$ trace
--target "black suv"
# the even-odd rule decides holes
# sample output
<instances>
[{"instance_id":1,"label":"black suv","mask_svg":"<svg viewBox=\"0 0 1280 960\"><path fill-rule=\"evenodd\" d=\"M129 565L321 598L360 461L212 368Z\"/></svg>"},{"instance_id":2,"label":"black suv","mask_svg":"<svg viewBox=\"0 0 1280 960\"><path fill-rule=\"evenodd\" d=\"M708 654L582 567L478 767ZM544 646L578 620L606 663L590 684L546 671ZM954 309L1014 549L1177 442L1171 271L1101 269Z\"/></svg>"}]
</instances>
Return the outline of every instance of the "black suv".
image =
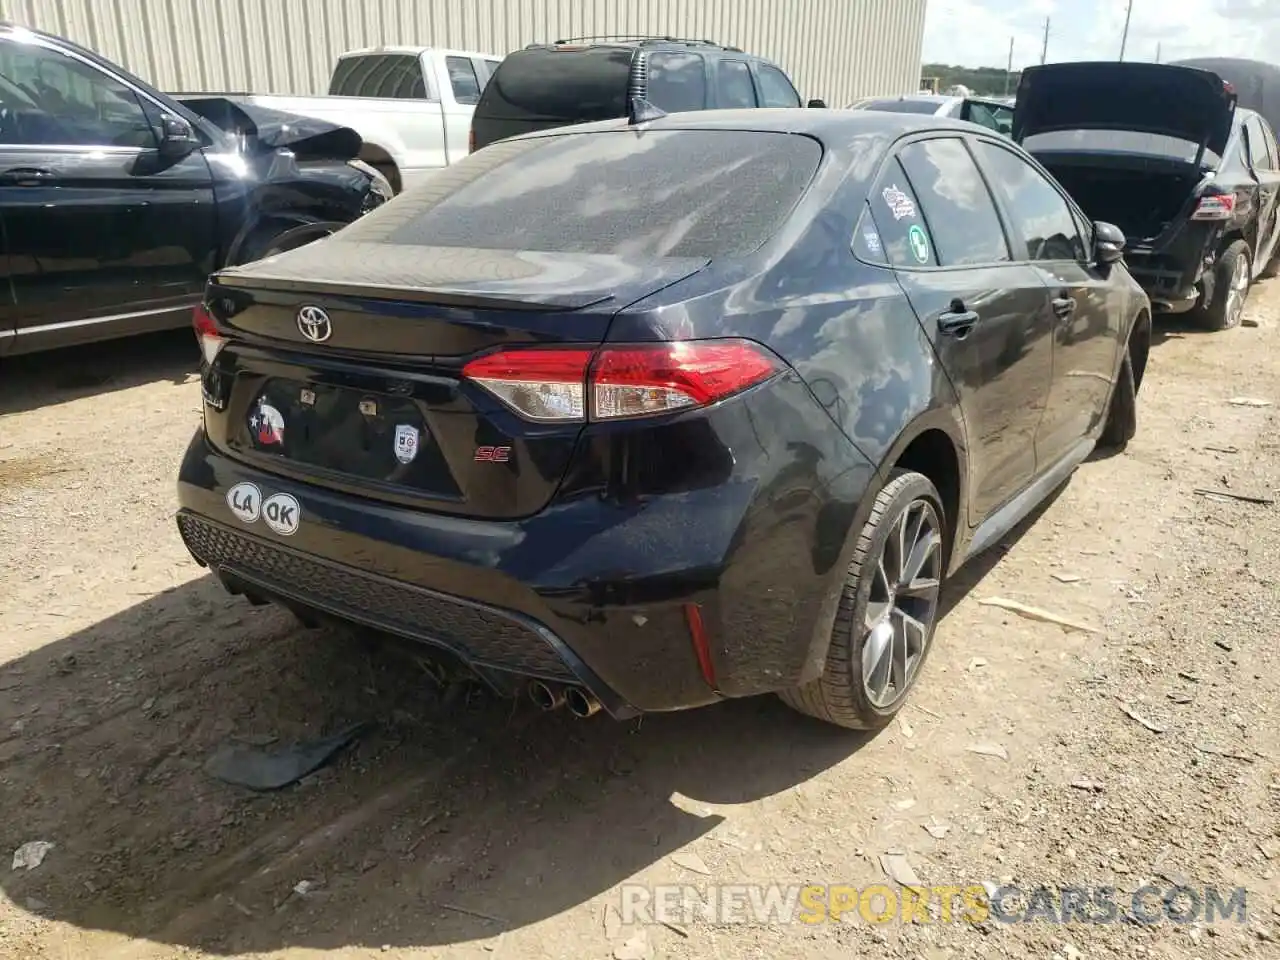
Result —
<instances>
[{"instance_id":1,"label":"black suv","mask_svg":"<svg viewBox=\"0 0 1280 960\"><path fill-rule=\"evenodd\" d=\"M1274 271L1277 249L1277 198L1280 193L1280 158L1272 128L1261 115L1238 107L1236 91L1215 72L1183 66L1112 62L1055 64L1029 68L1022 74L1014 116L1013 137L1055 176L1091 217L1116 224L1128 238L1125 261L1158 310L1176 313L1191 311L1201 324L1214 331L1238 325L1251 282Z\"/></svg>"},{"instance_id":2,"label":"black suv","mask_svg":"<svg viewBox=\"0 0 1280 960\"><path fill-rule=\"evenodd\" d=\"M640 98L667 113L719 109L801 107L802 101L789 77L777 65L732 46L671 38L621 38L591 37L531 45L506 56L493 75L473 113L470 149L477 150L506 137L560 126L626 117L631 99ZM808 107L826 106L821 100L809 100Z\"/></svg>"},{"instance_id":3,"label":"black suv","mask_svg":"<svg viewBox=\"0 0 1280 960\"><path fill-rule=\"evenodd\" d=\"M191 553L234 592L287 605L308 621L330 617L434 645L500 691L584 715L672 710L777 690L793 707L848 727L882 727L905 700L931 645L944 578L1017 525L1100 444L1116 450L1132 438L1151 331L1148 301L1121 262L1124 239L1111 224L1091 224L1027 154L993 131L947 118L840 110L738 110L670 114L634 127L610 121L511 138L465 157L432 180L318 243L214 276L195 322L203 353L203 416L178 475L179 528Z\"/></svg>"}]
</instances>

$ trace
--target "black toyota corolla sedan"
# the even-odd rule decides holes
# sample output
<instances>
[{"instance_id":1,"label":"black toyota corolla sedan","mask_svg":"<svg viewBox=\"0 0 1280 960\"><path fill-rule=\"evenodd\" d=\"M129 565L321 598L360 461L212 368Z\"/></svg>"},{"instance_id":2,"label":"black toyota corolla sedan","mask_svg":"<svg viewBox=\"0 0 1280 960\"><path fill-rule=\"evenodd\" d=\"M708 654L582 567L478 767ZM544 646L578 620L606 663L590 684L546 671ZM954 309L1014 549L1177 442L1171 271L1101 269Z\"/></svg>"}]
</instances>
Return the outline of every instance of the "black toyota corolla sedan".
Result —
<instances>
[{"instance_id":1,"label":"black toyota corolla sedan","mask_svg":"<svg viewBox=\"0 0 1280 960\"><path fill-rule=\"evenodd\" d=\"M390 197L392 189L376 171L355 160L363 144L355 130L206 96L181 103L83 47L47 34L0 23L0 262L6 263L8 281L0 295L0 357L186 325L212 270L297 246L336 231Z\"/></svg>"},{"instance_id":2,"label":"black toyota corolla sedan","mask_svg":"<svg viewBox=\"0 0 1280 960\"><path fill-rule=\"evenodd\" d=\"M1031 158L1000 135L951 119L857 111L747 110L675 115L557 129L495 143L331 237L274 259L217 273L194 320L203 355L204 418L180 466L178 527L191 553L234 593L287 605L308 621L329 617L433 645L501 691L584 715L676 710L771 691L804 712L850 728L878 728L896 713L919 675L933 638L943 580L1025 517L1099 445L1122 448L1132 435L1151 330L1149 303L1120 260L1123 238L1113 226L1091 223Z\"/></svg>"}]
</instances>

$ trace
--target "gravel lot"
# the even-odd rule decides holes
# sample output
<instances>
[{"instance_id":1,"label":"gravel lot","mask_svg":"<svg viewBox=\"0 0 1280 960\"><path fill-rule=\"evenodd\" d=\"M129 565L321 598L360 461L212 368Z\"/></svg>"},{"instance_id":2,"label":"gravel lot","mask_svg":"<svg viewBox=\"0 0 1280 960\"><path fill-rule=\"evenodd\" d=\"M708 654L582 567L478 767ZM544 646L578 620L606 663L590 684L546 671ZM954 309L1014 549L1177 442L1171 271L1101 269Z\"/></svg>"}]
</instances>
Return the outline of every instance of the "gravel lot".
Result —
<instances>
[{"instance_id":1,"label":"gravel lot","mask_svg":"<svg viewBox=\"0 0 1280 960\"><path fill-rule=\"evenodd\" d=\"M1280 497L1280 281L1256 288L1249 315L1258 325L1211 336L1163 324L1141 397L1140 434L1125 455L1088 462L1044 511L949 588L950 605L922 684L900 720L871 741L806 721L770 698L626 724L545 714L476 696L446 703L409 652L299 627L286 614L227 597L186 555L173 525L175 470L200 408L189 332L0 365L0 856L0 956L75 958L203 956L696 958L1280 957L1280 506L1205 498L1197 489ZM619 883L883 883L890 851L901 852L924 884L1205 885L1248 888L1248 922L1182 924L828 923L823 925L618 927ZM210 778L201 765L227 738L304 738L370 719L377 726L323 771L277 794L257 795ZM1031 621L982 600L1017 599L1097 627L1094 634ZM10 851L33 839L55 844L37 869L9 871ZM1268 399L1272 406L1232 405L1231 398Z\"/></svg>"}]
</instances>

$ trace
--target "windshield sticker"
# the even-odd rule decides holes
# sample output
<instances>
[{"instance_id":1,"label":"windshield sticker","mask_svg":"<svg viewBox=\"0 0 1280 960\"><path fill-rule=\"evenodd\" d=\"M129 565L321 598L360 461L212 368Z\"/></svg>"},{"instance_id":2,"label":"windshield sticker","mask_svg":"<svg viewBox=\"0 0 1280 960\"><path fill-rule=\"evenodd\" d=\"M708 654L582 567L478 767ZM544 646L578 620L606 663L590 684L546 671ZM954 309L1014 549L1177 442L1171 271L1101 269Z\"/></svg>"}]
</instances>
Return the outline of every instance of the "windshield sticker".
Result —
<instances>
[{"instance_id":1,"label":"windshield sticker","mask_svg":"<svg viewBox=\"0 0 1280 960\"><path fill-rule=\"evenodd\" d=\"M930 243L924 229L918 225L913 224L908 231L908 241L914 259L921 264L928 264L931 259Z\"/></svg>"},{"instance_id":2,"label":"windshield sticker","mask_svg":"<svg viewBox=\"0 0 1280 960\"><path fill-rule=\"evenodd\" d=\"M911 197L899 189L895 183L884 189L882 195L885 202L896 221L917 216L914 202Z\"/></svg>"},{"instance_id":3,"label":"windshield sticker","mask_svg":"<svg viewBox=\"0 0 1280 960\"><path fill-rule=\"evenodd\" d=\"M873 226L865 226L863 230L863 240L867 250L873 254L878 255L882 254L883 250L882 242L878 233Z\"/></svg>"}]
</instances>

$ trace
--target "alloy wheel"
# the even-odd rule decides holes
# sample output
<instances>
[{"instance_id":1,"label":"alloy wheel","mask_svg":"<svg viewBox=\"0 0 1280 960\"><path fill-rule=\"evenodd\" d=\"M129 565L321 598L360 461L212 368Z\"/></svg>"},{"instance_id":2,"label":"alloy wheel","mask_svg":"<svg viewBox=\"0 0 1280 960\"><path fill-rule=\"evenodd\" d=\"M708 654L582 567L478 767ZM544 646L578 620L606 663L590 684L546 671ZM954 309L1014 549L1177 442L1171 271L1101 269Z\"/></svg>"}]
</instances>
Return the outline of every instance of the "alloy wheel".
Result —
<instances>
[{"instance_id":1,"label":"alloy wheel","mask_svg":"<svg viewBox=\"0 0 1280 960\"><path fill-rule=\"evenodd\" d=\"M880 710L889 709L905 696L915 679L931 640L938 611L942 570L942 531L938 512L928 499L914 499L893 521L871 578L864 627L868 634L862 650L862 672L864 692L872 705Z\"/></svg>"}]
</instances>

